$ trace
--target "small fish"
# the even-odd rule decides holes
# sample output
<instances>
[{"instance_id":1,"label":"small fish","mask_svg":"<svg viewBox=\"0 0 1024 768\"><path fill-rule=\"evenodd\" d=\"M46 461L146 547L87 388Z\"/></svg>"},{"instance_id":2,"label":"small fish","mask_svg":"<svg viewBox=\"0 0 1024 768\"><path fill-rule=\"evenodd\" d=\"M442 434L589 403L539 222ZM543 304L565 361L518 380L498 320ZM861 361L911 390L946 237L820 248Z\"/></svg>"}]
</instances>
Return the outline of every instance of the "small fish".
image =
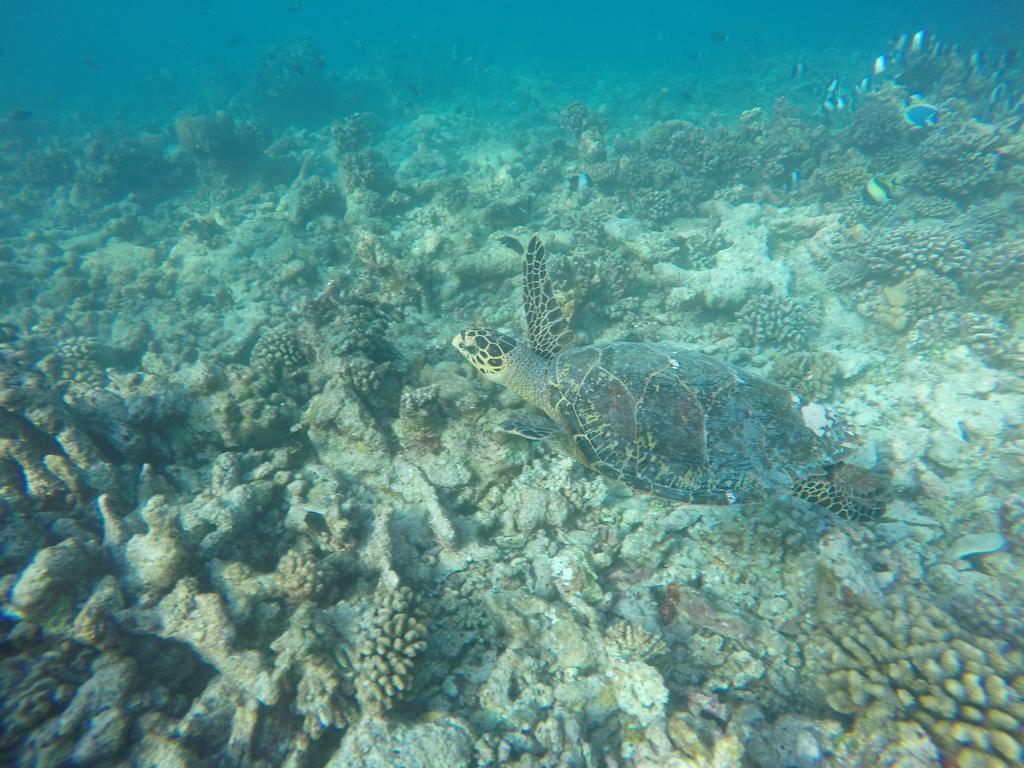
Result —
<instances>
[{"instance_id":1,"label":"small fish","mask_svg":"<svg viewBox=\"0 0 1024 768\"><path fill-rule=\"evenodd\" d=\"M865 76L860 82L855 85L855 91L862 94L870 92L871 86L871 82L869 77Z\"/></svg>"},{"instance_id":2,"label":"small fish","mask_svg":"<svg viewBox=\"0 0 1024 768\"><path fill-rule=\"evenodd\" d=\"M908 42L908 36L905 32L899 36L894 46L894 50L897 52L902 52L906 46Z\"/></svg>"},{"instance_id":3,"label":"small fish","mask_svg":"<svg viewBox=\"0 0 1024 768\"><path fill-rule=\"evenodd\" d=\"M287 5L285 9L285 13L291 14L296 13L302 9L303 4L303 0L295 0Z\"/></svg>"},{"instance_id":4,"label":"small fish","mask_svg":"<svg viewBox=\"0 0 1024 768\"><path fill-rule=\"evenodd\" d=\"M727 41L728 37L726 33L722 31L718 30L713 30L710 34L710 38L715 42L719 43L723 43Z\"/></svg>"},{"instance_id":5,"label":"small fish","mask_svg":"<svg viewBox=\"0 0 1024 768\"><path fill-rule=\"evenodd\" d=\"M910 43L910 51L916 53L922 52L926 35L926 31L922 29L915 33L912 37Z\"/></svg>"},{"instance_id":6,"label":"small fish","mask_svg":"<svg viewBox=\"0 0 1024 768\"><path fill-rule=\"evenodd\" d=\"M841 111L847 108L849 104L847 97L841 92L836 94L834 101L836 110Z\"/></svg>"},{"instance_id":7,"label":"small fish","mask_svg":"<svg viewBox=\"0 0 1024 768\"><path fill-rule=\"evenodd\" d=\"M984 53L980 50L975 50L970 55L968 61L970 67L976 71L980 69L984 62Z\"/></svg>"},{"instance_id":8,"label":"small fish","mask_svg":"<svg viewBox=\"0 0 1024 768\"><path fill-rule=\"evenodd\" d=\"M240 46L244 41L244 37L238 34L233 34L230 38L227 43L228 48L235 48Z\"/></svg>"},{"instance_id":9,"label":"small fish","mask_svg":"<svg viewBox=\"0 0 1024 768\"><path fill-rule=\"evenodd\" d=\"M875 174L866 184L864 190L865 199L872 204L881 205L889 203L894 200L894 193L896 182L894 177L883 174Z\"/></svg>"},{"instance_id":10,"label":"small fish","mask_svg":"<svg viewBox=\"0 0 1024 768\"><path fill-rule=\"evenodd\" d=\"M329 532L329 528L323 514L316 510L306 510L305 517L305 523L310 529L319 534L323 534Z\"/></svg>"},{"instance_id":11,"label":"small fish","mask_svg":"<svg viewBox=\"0 0 1024 768\"><path fill-rule=\"evenodd\" d=\"M16 122L25 122L30 120L34 117L33 112L27 109L19 108L20 109L15 109L9 112L7 116L9 121Z\"/></svg>"},{"instance_id":12,"label":"small fish","mask_svg":"<svg viewBox=\"0 0 1024 768\"><path fill-rule=\"evenodd\" d=\"M589 175L585 172L580 172L565 179L563 183L566 189L572 192L585 192L591 185L591 181Z\"/></svg>"},{"instance_id":13,"label":"small fish","mask_svg":"<svg viewBox=\"0 0 1024 768\"><path fill-rule=\"evenodd\" d=\"M822 108L826 113L830 113L836 110L836 104L832 97L828 95L822 104Z\"/></svg>"},{"instance_id":14,"label":"small fish","mask_svg":"<svg viewBox=\"0 0 1024 768\"><path fill-rule=\"evenodd\" d=\"M799 192L800 180L801 179L799 170L793 170L790 175L789 180L789 192L794 193Z\"/></svg>"},{"instance_id":15,"label":"small fish","mask_svg":"<svg viewBox=\"0 0 1024 768\"><path fill-rule=\"evenodd\" d=\"M806 74L806 63L802 60L798 60L793 66L791 73L793 77L801 77Z\"/></svg>"},{"instance_id":16,"label":"small fish","mask_svg":"<svg viewBox=\"0 0 1024 768\"><path fill-rule=\"evenodd\" d=\"M903 119L909 125L915 128L928 128L937 125L939 121L939 112L938 108L922 99L912 98L903 110Z\"/></svg>"},{"instance_id":17,"label":"small fish","mask_svg":"<svg viewBox=\"0 0 1024 768\"><path fill-rule=\"evenodd\" d=\"M827 94L831 95L837 88L839 84L839 78L833 78L829 84L827 90Z\"/></svg>"},{"instance_id":18,"label":"small fish","mask_svg":"<svg viewBox=\"0 0 1024 768\"><path fill-rule=\"evenodd\" d=\"M994 105L1003 100L1006 94L1006 88L1004 83L1000 83L994 87L990 94L989 101L990 105Z\"/></svg>"},{"instance_id":19,"label":"small fish","mask_svg":"<svg viewBox=\"0 0 1024 768\"><path fill-rule=\"evenodd\" d=\"M882 54L876 58L873 64L873 74L878 75L882 74L886 69L888 60L886 55Z\"/></svg>"}]
</instances>

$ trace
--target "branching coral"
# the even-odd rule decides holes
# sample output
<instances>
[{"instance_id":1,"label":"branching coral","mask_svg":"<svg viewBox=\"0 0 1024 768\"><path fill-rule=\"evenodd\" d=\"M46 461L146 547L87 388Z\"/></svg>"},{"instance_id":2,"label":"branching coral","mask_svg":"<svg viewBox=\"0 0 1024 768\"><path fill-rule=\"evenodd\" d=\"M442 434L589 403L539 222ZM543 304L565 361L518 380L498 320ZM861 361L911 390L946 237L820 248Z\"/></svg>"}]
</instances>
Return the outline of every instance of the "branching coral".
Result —
<instances>
[{"instance_id":1,"label":"branching coral","mask_svg":"<svg viewBox=\"0 0 1024 768\"><path fill-rule=\"evenodd\" d=\"M296 328L289 326L280 326L265 332L257 342L252 351L250 359L254 368L267 373L272 377L291 376L302 370L311 361L311 351L303 336Z\"/></svg>"},{"instance_id":2,"label":"branching coral","mask_svg":"<svg viewBox=\"0 0 1024 768\"><path fill-rule=\"evenodd\" d=\"M813 401L830 399L838 382L840 373L838 360L833 353L825 351L815 352L796 352L779 357L773 364L771 373L774 380L788 387L807 399Z\"/></svg>"},{"instance_id":3,"label":"branching coral","mask_svg":"<svg viewBox=\"0 0 1024 768\"><path fill-rule=\"evenodd\" d=\"M408 689L412 679L413 662L426 645L427 631L423 612L416 606L412 592L408 587L399 587L380 593L363 632L356 669L356 695L363 711L380 713L391 709Z\"/></svg>"},{"instance_id":4,"label":"branching coral","mask_svg":"<svg viewBox=\"0 0 1024 768\"><path fill-rule=\"evenodd\" d=\"M569 103L559 112L559 123L562 128L578 137L587 129L595 125L597 120L582 101L576 100Z\"/></svg>"},{"instance_id":5,"label":"branching coral","mask_svg":"<svg viewBox=\"0 0 1024 768\"><path fill-rule=\"evenodd\" d=\"M895 720L910 720L921 724L940 748L950 765L1007 768L1024 762L1024 654L1020 648L1000 639L969 635L950 615L916 597L893 598L879 609L863 611L845 622L826 625L824 632L824 672L818 679L829 706L837 712L879 723Z\"/></svg>"},{"instance_id":6,"label":"branching coral","mask_svg":"<svg viewBox=\"0 0 1024 768\"><path fill-rule=\"evenodd\" d=\"M46 372L59 387L66 388L76 385L91 387L103 387L108 381L105 368L112 364L113 351L107 346L93 339L78 337L74 337L62 341L51 354L40 361L39 367Z\"/></svg>"},{"instance_id":7,"label":"branching coral","mask_svg":"<svg viewBox=\"0 0 1024 768\"><path fill-rule=\"evenodd\" d=\"M875 238L864 244L865 261L871 272L906 277L919 269L926 269L940 274L963 273L969 266L974 256L966 242L954 233L939 227L927 225L906 225L882 232Z\"/></svg>"},{"instance_id":8,"label":"branching coral","mask_svg":"<svg viewBox=\"0 0 1024 768\"><path fill-rule=\"evenodd\" d=\"M818 319L804 303L787 296L774 293L751 297L739 311L738 318L742 325L741 336L744 343L750 345L774 344L792 349L803 347L816 333L819 325Z\"/></svg>"}]
</instances>

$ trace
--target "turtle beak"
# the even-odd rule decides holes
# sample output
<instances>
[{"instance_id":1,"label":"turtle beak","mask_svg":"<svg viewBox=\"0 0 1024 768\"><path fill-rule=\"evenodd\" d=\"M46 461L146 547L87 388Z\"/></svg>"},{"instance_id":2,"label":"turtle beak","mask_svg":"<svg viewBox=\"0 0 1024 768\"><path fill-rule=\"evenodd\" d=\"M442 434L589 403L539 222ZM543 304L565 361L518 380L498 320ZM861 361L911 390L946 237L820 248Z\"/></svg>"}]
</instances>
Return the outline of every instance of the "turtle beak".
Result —
<instances>
[{"instance_id":1,"label":"turtle beak","mask_svg":"<svg viewBox=\"0 0 1024 768\"><path fill-rule=\"evenodd\" d=\"M463 336L463 334L459 333L452 338L452 346L456 348L459 352L465 355L465 342Z\"/></svg>"}]
</instances>

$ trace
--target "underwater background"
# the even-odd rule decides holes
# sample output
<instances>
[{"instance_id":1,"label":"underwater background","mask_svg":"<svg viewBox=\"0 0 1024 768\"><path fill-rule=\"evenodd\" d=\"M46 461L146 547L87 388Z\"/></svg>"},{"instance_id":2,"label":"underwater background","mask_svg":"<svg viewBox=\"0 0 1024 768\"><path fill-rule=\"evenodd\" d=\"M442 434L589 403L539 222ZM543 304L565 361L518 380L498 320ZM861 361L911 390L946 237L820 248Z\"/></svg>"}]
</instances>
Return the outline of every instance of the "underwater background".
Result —
<instances>
[{"instance_id":1,"label":"underwater background","mask_svg":"<svg viewBox=\"0 0 1024 768\"><path fill-rule=\"evenodd\" d=\"M16 766L328 766L785 768L1024 766L1024 6L1020 2L796 3L330 3L311 0L3 3L0 20L0 764ZM543 237L556 297L580 343L660 341L708 353L837 411L859 435L847 462L881 479L884 511L850 520L789 496L733 506L695 506L641 495L577 463L553 441L528 441L495 429L526 404L476 373L450 343L466 327L491 327L525 340L521 260L501 239Z\"/></svg>"}]
</instances>

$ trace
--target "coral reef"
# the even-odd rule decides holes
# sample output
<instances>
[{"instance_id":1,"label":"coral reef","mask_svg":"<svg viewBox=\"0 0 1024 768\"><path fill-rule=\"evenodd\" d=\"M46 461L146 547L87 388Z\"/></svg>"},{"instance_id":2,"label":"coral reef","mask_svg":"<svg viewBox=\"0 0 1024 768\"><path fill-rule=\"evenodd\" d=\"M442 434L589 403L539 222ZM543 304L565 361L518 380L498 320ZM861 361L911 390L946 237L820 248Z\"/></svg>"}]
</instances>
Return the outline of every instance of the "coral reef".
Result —
<instances>
[{"instance_id":1,"label":"coral reef","mask_svg":"<svg viewBox=\"0 0 1024 768\"><path fill-rule=\"evenodd\" d=\"M808 400L814 401L831 399L841 377L841 373L837 356L827 350L818 352L798 352L788 353L776 359L771 368L772 379L790 388Z\"/></svg>"},{"instance_id":2,"label":"coral reef","mask_svg":"<svg viewBox=\"0 0 1024 768\"><path fill-rule=\"evenodd\" d=\"M816 315L806 304L790 297L774 293L751 297L738 312L737 318L741 324L741 339L745 345L752 346L771 344L794 350L804 347L815 335L819 326Z\"/></svg>"},{"instance_id":3,"label":"coral reef","mask_svg":"<svg viewBox=\"0 0 1024 768\"><path fill-rule=\"evenodd\" d=\"M310 353L307 343L298 329L290 326L282 326L268 330L262 334L253 348L250 358L251 365L267 373L273 377L294 375L303 369L310 361Z\"/></svg>"},{"instance_id":4,"label":"coral reef","mask_svg":"<svg viewBox=\"0 0 1024 768\"><path fill-rule=\"evenodd\" d=\"M874 273L907 278L920 268L944 275L962 273L968 269L973 257L972 251L963 239L945 229L932 225L909 225L878 233L863 249L866 266Z\"/></svg>"},{"instance_id":5,"label":"coral reef","mask_svg":"<svg viewBox=\"0 0 1024 768\"><path fill-rule=\"evenodd\" d=\"M363 634L356 662L356 695L361 707L366 711L376 713L387 711L405 694L411 683L413 663L426 645L427 632L423 613L416 608L411 590L407 587L390 588L376 600L373 612L363 625Z\"/></svg>"},{"instance_id":6,"label":"coral reef","mask_svg":"<svg viewBox=\"0 0 1024 768\"><path fill-rule=\"evenodd\" d=\"M947 760L957 765L1013 766L1024 760L1024 743L1020 742L1021 722L1024 712L1024 691L1020 687L1024 670L1024 654L1008 640L967 634L949 614L917 597L891 598L883 607L858 614L842 627L826 628L824 670L820 680L828 705L836 711L880 724L892 720L910 720L919 723L935 742Z\"/></svg>"},{"instance_id":7,"label":"coral reef","mask_svg":"<svg viewBox=\"0 0 1024 768\"><path fill-rule=\"evenodd\" d=\"M384 48L343 19L330 49L280 33L263 52L229 42L231 66L185 58L147 74L143 98L114 87L122 75L98 61L81 74L103 84L0 119L0 764L216 767L548 766L817 768L1021 764L1024 502L1022 348L1024 142L1014 105L993 97L995 80L1024 81L1021 61L970 58L952 41L894 57L858 91L852 62L880 54L834 45L816 50L811 77L790 76L790 49L717 43L690 66L629 67L629 78L585 55L556 78L525 42L512 69L493 51L396 32ZM471 375L448 342L459 328L492 327L522 339L521 264L500 241L539 233L550 250L555 293L581 342L662 341L732 361L837 410L859 432L842 463L808 479L799 496L818 495L824 510L788 498L716 507L668 503L606 480L572 460L561 437L531 442L494 430L524 403ZM916 91L935 103L938 124L912 127L902 114ZM857 109L823 109L819 74L828 70ZM292 1L280 29L308 23L312 9ZM874 177L890 186L889 200L864 198ZM655 40L617 52L642 61Z\"/></svg>"}]
</instances>

